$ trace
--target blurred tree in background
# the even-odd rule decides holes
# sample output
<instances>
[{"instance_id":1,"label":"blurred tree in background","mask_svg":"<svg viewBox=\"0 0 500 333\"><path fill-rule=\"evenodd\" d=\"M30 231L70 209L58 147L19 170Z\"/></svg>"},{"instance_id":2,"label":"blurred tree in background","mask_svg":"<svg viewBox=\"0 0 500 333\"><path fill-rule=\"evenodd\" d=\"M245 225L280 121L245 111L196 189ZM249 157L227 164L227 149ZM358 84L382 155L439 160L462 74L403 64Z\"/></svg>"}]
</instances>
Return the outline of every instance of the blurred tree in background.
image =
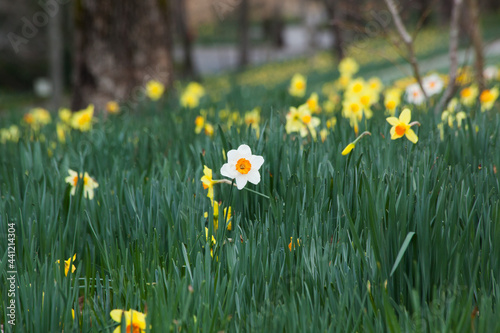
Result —
<instances>
[{"instance_id":1,"label":"blurred tree in background","mask_svg":"<svg viewBox=\"0 0 500 333\"><path fill-rule=\"evenodd\" d=\"M347 1L325 0L126 0L119 2L88 0L18 0L0 2L0 88L1 92L32 91L34 81L41 77L49 77L52 84L50 109L56 109L58 105L68 105L68 91L72 92L71 108L78 110L91 102L100 106L110 100L136 100L142 93L145 81L155 79L168 85L174 78L197 78L203 73L201 66L214 61L213 71L232 69L254 63L255 59L267 60L282 59L283 49L295 47L297 35L308 40L301 56L308 56L319 50L316 37L330 34L332 54L339 60L353 43L378 37L388 37L395 29L383 0L353 0ZM398 0L397 6L402 19L411 34L415 34L425 25L441 27L448 30L454 0ZM461 16L460 33L460 46L473 46L478 68L482 66L479 52L484 43L481 39L480 14L493 13L500 9L500 0L466 0ZM299 35L302 30L308 30L305 38Z\"/></svg>"},{"instance_id":2,"label":"blurred tree in background","mask_svg":"<svg viewBox=\"0 0 500 333\"><path fill-rule=\"evenodd\" d=\"M169 24L169 1L147 0L128 0L124 1L100 0L79 0L76 4L75 12L76 30L76 48L74 74L75 78L72 109L76 110L86 107L89 103L93 103L100 107L110 100L133 100L139 97L144 88L144 84L150 80L156 80L168 85L172 79L172 63L170 51L171 39L171 28Z\"/></svg>"}]
</instances>

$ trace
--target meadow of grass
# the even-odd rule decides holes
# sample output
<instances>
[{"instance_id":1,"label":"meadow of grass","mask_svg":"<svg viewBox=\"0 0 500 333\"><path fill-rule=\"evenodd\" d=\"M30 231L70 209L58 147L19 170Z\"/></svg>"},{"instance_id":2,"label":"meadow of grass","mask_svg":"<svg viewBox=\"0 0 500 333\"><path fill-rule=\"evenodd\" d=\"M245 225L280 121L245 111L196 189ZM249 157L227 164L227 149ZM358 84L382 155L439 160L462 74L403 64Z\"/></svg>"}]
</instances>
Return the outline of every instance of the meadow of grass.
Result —
<instances>
[{"instance_id":1,"label":"meadow of grass","mask_svg":"<svg viewBox=\"0 0 500 333\"><path fill-rule=\"evenodd\" d=\"M383 105L374 106L374 118L360 122L360 129L370 131L347 157L340 153L357 136L336 107L337 122L324 141L285 132L285 116L290 106L298 106L308 98L291 97L287 90L288 81L271 86L230 84L227 93L204 98L196 109L182 108L173 93L157 102L142 100L135 108L116 115L98 116L90 132L71 131L64 142L58 141L55 120L36 132L22 126L20 141L0 144L0 174L1 286L0 320L6 332L112 332L118 324L109 317L112 309L131 309L146 313L148 332L188 331L345 332L500 332L498 305L500 270L500 187L497 169L500 165L500 116L498 104L491 111L481 112L479 103L462 109L468 114L462 126L437 128L442 116L432 113L433 100L419 107L411 105L412 119L420 122L416 145L404 138L391 141ZM244 143L264 159L260 184L245 187L264 195L222 184L215 185L215 199L220 203L219 226L228 222L221 212L230 205L232 230L214 229L213 208L200 180L205 165L213 170L215 179L220 179L226 153ZM243 113L256 107L262 108L259 131L243 124L230 127L217 111L228 108ZM89 173L99 184L92 201L85 197L80 182L73 197L65 180L69 169ZM195 119L203 108L213 120L214 135L195 134ZM15 226L15 261L7 255L8 225ZM14 297L9 296L8 271L17 270ZM75 254L75 270L66 276L62 262ZM20 114L1 118L0 129L20 121ZM15 326L9 325L8 306L15 299ZM308 93L318 91L323 81L310 82ZM331 116L324 113L319 116L323 125Z\"/></svg>"}]
</instances>

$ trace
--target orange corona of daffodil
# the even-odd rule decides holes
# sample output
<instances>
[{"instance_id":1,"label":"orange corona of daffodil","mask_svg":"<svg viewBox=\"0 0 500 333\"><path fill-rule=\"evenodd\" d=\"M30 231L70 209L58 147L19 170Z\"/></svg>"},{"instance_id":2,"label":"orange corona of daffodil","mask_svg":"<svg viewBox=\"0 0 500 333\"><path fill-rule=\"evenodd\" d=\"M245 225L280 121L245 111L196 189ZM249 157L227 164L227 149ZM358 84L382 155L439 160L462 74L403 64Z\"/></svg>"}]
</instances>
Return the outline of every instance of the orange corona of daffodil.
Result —
<instances>
[{"instance_id":1,"label":"orange corona of daffodil","mask_svg":"<svg viewBox=\"0 0 500 333\"><path fill-rule=\"evenodd\" d=\"M418 140L418 138L414 131L410 127L415 124L420 125L418 122L410 123L411 119L411 111L407 108L402 111L399 117L399 119L395 117L389 117L386 119L388 123L392 125L392 127L390 131L391 135L391 139L394 140L406 136L408 140L415 144Z\"/></svg>"},{"instance_id":2,"label":"orange corona of daffodil","mask_svg":"<svg viewBox=\"0 0 500 333\"><path fill-rule=\"evenodd\" d=\"M132 310L126 311L118 309L110 311L110 317L116 322L121 324L123 316L125 318L126 328L126 333L139 333L146 332L146 315L138 311ZM121 325L118 325L112 333L118 333L122 332Z\"/></svg>"}]
</instances>

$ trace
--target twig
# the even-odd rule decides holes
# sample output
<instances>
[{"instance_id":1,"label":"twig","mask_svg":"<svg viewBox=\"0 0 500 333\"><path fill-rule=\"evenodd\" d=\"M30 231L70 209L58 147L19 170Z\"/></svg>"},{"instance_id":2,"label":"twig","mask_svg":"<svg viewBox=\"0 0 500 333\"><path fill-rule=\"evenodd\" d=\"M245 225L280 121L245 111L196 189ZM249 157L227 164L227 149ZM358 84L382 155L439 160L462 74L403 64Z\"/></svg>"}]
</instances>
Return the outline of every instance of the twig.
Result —
<instances>
[{"instance_id":1,"label":"twig","mask_svg":"<svg viewBox=\"0 0 500 333\"><path fill-rule=\"evenodd\" d=\"M419 21L418 21L412 37L414 38L412 39L416 39L417 34L418 34L424 25L425 21L430 15L432 12L435 3L431 3L426 9L422 15L419 19Z\"/></svg>"},{"instance_id":2,"label":"twig","mask_svg":"<svg viewBox=\"0 0 500 333\"><path fill-rule=\"evenodd\" d=\"M435 107L434 112L436 115L440 113L444 106L449 100L455 91L457 87L456 82L458 62L457 54L458 44L460 14L463 2L463 0L454 0L453 3L452 13L450 25L450 47L449 54L450 58L449 79L448 85L445 91L440 100Z\"/></svg>"},{"instance_id":3,"label":"twig","mask_svg":"<svg viewBox=\"0 0 500 333\"><path fill-rule=\"evenodd\" d=\"M414 75L421 89L425 99L427 99L427 95L424 89L419 71L417 60L414 52L413 45L413 39L408 32L403 24L400 16L395 4L393 0L384 0L392 16L397 30L401 38L406 45L408 50L409 56L409 61L412 67Z\"/></svg>"}]
</instances>

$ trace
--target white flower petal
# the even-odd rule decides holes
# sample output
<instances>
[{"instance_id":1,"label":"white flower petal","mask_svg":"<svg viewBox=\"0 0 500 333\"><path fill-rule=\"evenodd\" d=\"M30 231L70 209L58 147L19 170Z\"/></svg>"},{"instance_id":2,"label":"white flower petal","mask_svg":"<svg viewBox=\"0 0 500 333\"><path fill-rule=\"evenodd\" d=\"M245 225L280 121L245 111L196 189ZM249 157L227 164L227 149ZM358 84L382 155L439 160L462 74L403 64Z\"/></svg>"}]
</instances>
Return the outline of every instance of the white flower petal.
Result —
<instances>
[{"instance_id":1,"label":"white flower petal","mask_svg":"<svg viewBox=\"0 0 500 333\"><path fill-rule=\"evenodd\" d=\"M238 146L238 152L243 156L241 157L245 157L246 154L248 157L252 155L251 150L249 146L245 144Z\"/></svg>"},{"instance_id":2,"label":"white flower petal","mask_svg":"<svg viewBox=\"0 0 500 333\"><path fill-rule=\"evenodd\" d=\"M227 158L228 162L233 162L238 160L239 153L238 151L233 149L234 150L230 150L227 154Z\"/></svg>"},{"instance_id":3,"label":"white flower petal","mask_svg":"<svg viewBox=\"0 0 500 333\"><path fill-rule=\"evenodd\" d=\"M252 155L250 161L252 170L256 170L256 171L260 169L260 168L264 162L264 158L261 156L256 155Z\"/></svg>"},{"instance_id":4,"label":"white flower petal","mask_svg":"<svg viewBox=\"0 0 500 333\"><path fill-rule=\"evenodd\" d=\"M260 172L259 174L258 170L251 170L247 175L247 180L253 184L255 184L255 185L259 183L261 179Z\"/></svg>"},{"instance_id":5,"label":"white flower petal","mask_svg":"<svg viewBox=\"0 0 500 333\"><path fill-rule=\"evenodd\" d=\"M222 176L228 177L232 179L236 177L235 173L237 172L234 165L229 163L226 163L221 167L220 172Z\"/></svg>"},{"instance_id":6,"label":"white flower petal","mask_svg":"<svg viewBox=\"0 0 500 333\"><path fill-rule=\"evenodd\" d=\"M240 190L244 188L247 182L247 181L246 177L237 177L235 178L236 182L237 188Z\"/></svg>"}]
</instances>

